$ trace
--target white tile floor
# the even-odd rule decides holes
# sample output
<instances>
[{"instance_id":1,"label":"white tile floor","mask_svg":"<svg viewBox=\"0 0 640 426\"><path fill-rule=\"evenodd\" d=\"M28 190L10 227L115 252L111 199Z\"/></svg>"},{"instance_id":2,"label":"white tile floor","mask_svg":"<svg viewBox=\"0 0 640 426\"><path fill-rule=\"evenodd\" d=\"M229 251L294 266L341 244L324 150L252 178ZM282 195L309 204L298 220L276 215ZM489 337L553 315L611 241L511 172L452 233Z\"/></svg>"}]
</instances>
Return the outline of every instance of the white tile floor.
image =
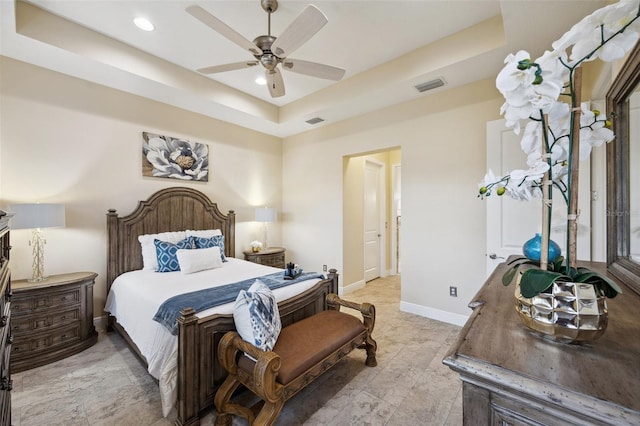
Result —
<instances>
[{"instance_id":1,"label":"white tile floor","mask_svg":"<svg viewBox=\"0 0 640 426\"><path fill-rule=\"evenodd\" d=\"M457 375L440 362L461 328L399 311L400 277L396 276L372 281L364 288L345 296L347 300L371 302L376 306L377 319L373 336L378 342L377 367L366 367L364 351L355 351L304 390L287 402L276 424L282 426L303 425L462 425L461 383ZM157 385L118 335L101 333L97 344L81 353L52 364L13 375L14 387L12 392L13 422L14 426L43 425L171 425L175 419L175 410L166 418L162 417ZM202 419L202 425L213 425L216 414L210 413ZM236 419L233 424L244 424L242 420Z\"/></svg>"}]
</instances>

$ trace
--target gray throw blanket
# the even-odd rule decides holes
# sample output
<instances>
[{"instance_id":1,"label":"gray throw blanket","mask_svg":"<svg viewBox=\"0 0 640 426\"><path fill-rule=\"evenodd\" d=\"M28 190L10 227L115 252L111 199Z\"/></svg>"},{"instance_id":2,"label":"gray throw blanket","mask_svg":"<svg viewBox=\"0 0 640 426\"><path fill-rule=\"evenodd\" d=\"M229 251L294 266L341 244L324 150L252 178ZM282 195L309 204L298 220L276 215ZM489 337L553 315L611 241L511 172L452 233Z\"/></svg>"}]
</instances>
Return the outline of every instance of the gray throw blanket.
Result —
<instances>
[{"instance_id":1,"label":"gray throw blanket","mask_svg":"<svg viewBox=\"0 0 640 426\"><path fill-rule=\"evenodd\" d=\"M284 272L277 272L266 276L256 277L231 284L199 290L174 296L163 302L154 316L153 320L157 321L168 329L172 334L176 335L178 330L177 321L181 310L188 307L193 308L197 313L213 307L235 301L240 290L248 290L257 278L264 283L272 290L295 283L311 279L318 278L324 279L324 275L313 272L305 272L294 279L284 279Z\"/></svg>"}]
</instances>

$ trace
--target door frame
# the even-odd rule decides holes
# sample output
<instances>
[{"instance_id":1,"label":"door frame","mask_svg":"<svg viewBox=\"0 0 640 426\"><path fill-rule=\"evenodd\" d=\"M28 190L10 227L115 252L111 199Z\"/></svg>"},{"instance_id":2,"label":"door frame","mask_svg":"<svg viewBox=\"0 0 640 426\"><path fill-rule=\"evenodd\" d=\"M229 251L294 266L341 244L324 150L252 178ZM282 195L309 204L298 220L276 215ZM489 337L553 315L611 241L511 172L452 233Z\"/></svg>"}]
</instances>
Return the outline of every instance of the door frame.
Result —
<instances>
[{"instance_id":1,"label":"door frame","mask_svg":"<svg viewBox=\"0 0 640 426\"><path fill-rule=\"evenodd\" d=\"M398 213L401 208L401 198L400 199L400 203L398 202L399 196L401 197L401 190L398 186L398 181L400 181L400 187L401 185L401 163L393 163L391 166L392 170L391 193L392 200L390 220L391 222L391 233L390 237L391 241L391 274L399 275L398 264L398 259L400 254L399 249L399 234L397 218L399 217Z\"/></svg>"}]
</instances>

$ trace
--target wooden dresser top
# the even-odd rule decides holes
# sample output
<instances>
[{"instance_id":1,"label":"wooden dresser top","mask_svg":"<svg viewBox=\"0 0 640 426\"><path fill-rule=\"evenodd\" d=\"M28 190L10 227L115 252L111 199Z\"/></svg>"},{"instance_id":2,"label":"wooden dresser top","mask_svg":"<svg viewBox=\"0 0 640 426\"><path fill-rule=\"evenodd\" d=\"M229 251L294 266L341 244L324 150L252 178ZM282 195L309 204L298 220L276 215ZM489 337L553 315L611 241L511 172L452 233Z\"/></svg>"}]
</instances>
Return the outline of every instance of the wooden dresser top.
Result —
<instances>
[{"instance_id":1,"label":"wooden dresser top","mask_svg":"<svg viewBox=\"0 0 640 426\"><path fill-rule=\"evenodd\" d=\"M498 267L473 299L485 303L475 309L444 361L449 366L462 374L468 373L484 375L490 381L511 381L510 388L521 386L522 393L537 392L549 399L552 395L578 394L613 403L640 412L640 296L621 284L624 293L613 299L607 299L609 317L607 331L594 343L575 345L552 342L529 331L521 322L514 308L514 297L515 283L505 288L500 279L507 268L505 262ZM606 274L605 263L584 263L580 265Z\"/></svg>"}]
</instances>

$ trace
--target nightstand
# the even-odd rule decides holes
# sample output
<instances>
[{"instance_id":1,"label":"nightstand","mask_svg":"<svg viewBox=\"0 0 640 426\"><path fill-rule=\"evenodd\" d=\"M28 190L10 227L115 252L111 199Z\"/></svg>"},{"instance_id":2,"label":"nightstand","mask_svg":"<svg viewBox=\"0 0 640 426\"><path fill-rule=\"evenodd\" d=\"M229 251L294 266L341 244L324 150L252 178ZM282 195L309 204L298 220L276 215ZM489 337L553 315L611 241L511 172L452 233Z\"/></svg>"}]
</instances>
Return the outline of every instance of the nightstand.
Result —
<instances>
[{"instance_id":1,"label":"nightstand","mask_svg":"<svg viewBox=\"0 0 640 426\"><path fill-rule=\"evenodd\" d=\"M19 372L56 361L82 351L96 343L98 334L93 324L93 288L97 274L90 272L78 272L51 276L40 282L29 282L25 280L12 281L11 330L14 338L12 346L10 363L12 372Z\"/></svg>"},{"instance_id":2,"label":"nightstand","mask_svg":"<svg viewBox=\"0 0 640 426\"><path fill-rule=\"evenodd\" d=\"M285 269L285 248L277 247L268 247L270 248L263 249L259 252L254 252L250 250L243 251L244 256L245 260L256 263L265 265Z\"/></svg>"}]
</instances>

